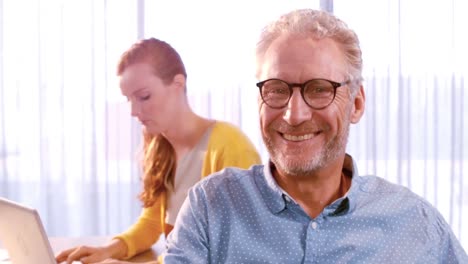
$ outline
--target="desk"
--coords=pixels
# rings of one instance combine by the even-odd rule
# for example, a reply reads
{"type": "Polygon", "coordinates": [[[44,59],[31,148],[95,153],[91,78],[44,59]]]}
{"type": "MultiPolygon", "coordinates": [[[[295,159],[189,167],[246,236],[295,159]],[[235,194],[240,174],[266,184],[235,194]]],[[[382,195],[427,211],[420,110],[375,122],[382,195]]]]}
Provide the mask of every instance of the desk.
{"type": "MultiPolygon", "coordinates": [[[[63,250],[73,247],[82,245],[97,246],[103,245],[110,241],[111,237],[75,237],[71,238],[67,237],[52,237],[48,239],[55,254],[63,250]]],[[[155,260],[157,259],[158,253],[161,253],[161,247],[158,242],[151,250],[145,251],[129,260],[127,261],[139,263],[140,262],[155,260]]],[[[0,243],[0,251],[3,249],[0,243]]]]}

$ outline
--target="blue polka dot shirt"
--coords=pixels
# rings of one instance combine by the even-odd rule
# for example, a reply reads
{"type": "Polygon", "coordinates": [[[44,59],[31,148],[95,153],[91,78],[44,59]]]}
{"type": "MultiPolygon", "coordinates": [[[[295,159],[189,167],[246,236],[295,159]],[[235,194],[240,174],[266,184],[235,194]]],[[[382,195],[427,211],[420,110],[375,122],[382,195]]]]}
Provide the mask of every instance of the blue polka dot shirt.
{"type": "Polygon", "coordinates": [[[348,193],[325,208],[320,215],[313,219],[279,187],[272,176],[269,166],[256,165],[247,170],[228,168],[205,179],[192,188],[179,213],[174,230],[169,235],[164,260],[165,264],[178,263],[445,263],[468,263],[468,257],[446,222],[437,210],[427,202],[406,188],[393,184],[374,176],[358,176],[355,163],[348,154],[345,169],[352,177],[352,183],[348,193]]]}

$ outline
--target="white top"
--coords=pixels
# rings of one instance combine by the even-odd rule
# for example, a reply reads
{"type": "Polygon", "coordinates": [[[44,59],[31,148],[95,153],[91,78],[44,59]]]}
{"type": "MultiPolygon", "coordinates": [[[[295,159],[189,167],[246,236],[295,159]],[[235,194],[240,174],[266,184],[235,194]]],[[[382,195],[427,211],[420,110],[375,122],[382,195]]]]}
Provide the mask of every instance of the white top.
{"type": "Polygon", "coordinates": [[[170,225],[174,225],[176,220],[177,215],[188,193],[188,190],[199,181],[200,181],[203,162],[206,153],[208,141],[214,125],[211,125],[207,130],[195,147],[191,150],[178,162],[174,182],[174,188],[168,188],[167,199],[167,205],[165,222],[170,225]]]}

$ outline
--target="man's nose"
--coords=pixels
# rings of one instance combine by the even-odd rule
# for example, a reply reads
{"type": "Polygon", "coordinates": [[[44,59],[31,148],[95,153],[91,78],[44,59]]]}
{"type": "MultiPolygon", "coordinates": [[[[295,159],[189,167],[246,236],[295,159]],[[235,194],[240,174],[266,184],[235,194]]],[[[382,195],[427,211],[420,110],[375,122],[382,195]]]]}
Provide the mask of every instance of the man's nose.
{"type": "Polygon", "coordinates": [[[294,89],[291,97],[286,108],[283,118],[286,122],[292,126],[298,125],[302,123],[311,119],[312,112],[312,108],[308,106],[301,95],[300,91],[298,89],[294,89]]]}

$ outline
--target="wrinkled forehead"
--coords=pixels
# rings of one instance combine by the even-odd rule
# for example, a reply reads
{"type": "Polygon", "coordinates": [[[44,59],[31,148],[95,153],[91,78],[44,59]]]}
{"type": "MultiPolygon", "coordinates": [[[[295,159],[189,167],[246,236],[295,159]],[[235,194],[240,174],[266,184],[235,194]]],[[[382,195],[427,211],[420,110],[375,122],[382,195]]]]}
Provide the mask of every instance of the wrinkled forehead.
{"type": "Polygon", "coordinates": [[[299,82],[314,78],[325,78],[340,81],[345,78],[346,72],[346,61],[343,52],[337,43],[330,38],[316,39],[308,37],[293,35],[284,35],[274,40],[265,52],[262,60],[258,62],[257,67],[258,78],[262,80],[270,78],[281,78],[290,81],[299,82]]]}

